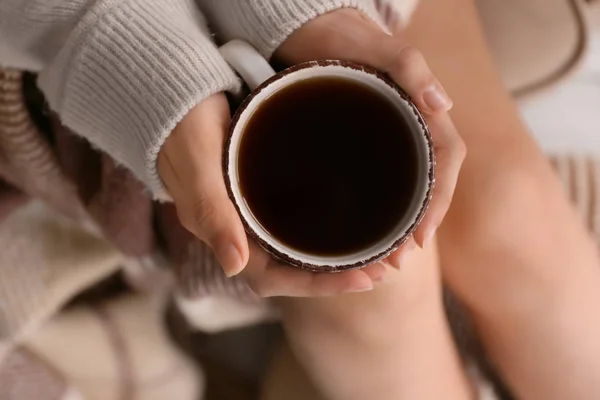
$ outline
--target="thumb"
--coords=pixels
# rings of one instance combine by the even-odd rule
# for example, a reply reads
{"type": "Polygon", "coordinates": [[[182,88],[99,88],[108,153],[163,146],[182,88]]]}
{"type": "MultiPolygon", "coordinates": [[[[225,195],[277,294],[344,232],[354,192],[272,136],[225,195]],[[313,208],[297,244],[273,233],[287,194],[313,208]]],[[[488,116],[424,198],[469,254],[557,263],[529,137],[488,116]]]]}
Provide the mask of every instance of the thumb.
{"type": "Polygon", "coordinates": [[[242,271],[247,263],[249,255],[248,245],[243,226],[235,208],[228,197],[223,177],[221,159],[224,139],[230,117],[228,104],[224,94],[217,94],[208,98],[192,109],[177,126],[166,141],[159,154],[158,168],[162,179],[174,199],[181,224],[213,249],[227,276],[233,276],[242,271]]]}
{"type": "Polygon", "coordinates": [[[248,260],[248,252],[245,233],[236,210],[227,196],[211,195],[205,196],[203,191],[191,195],[189,202],[190,208],[182,213],[180,219],[187,221],[183,225],[212,248],[225,273],[229,277],[239,274],[244,268],[248,260]]]}

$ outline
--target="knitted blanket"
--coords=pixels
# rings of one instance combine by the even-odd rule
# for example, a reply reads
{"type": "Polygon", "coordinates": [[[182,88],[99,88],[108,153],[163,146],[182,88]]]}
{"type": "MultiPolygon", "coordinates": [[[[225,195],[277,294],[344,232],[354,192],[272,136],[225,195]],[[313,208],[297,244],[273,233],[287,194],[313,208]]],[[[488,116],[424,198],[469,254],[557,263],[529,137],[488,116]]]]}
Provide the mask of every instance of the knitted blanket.
{"type": "MultiPolygon", "coordinates": [[[[153,202],[140,182],[126,169],[115,164],[111,157],[91,148],[89,144],[62,125],[56,116],[46,111],[43,98],[35,86],[34,77],[19,71],[0,69],[0,224],[33,199],[41,200],[76,225],[88,235],[104,239],[123,256],[122,266],[138,272],[168,265],[174,273],[176,290],[181,297],[192,300],[205,296],[233,296],[254,302],[255,296],[240,278],[227,279],[209,249],[180,225],[173,205],[153,202]]],[[[79,265],[77,274],[92,279],[78,279],[79,285],[67,284],[74,271],[61,270],[69,267],[67,263],[54,263],[50,260],[38,259],[34,262],[25,262],[31,254],[13,254],[11,264],[0,267],[0,338],[20,336],[36,313],[47,293],[52,292],[54,297],[66,300],[95,282],[93,278],[101,278],[96,265],[79,265]]],[[[32,244],[30,250],[37,248],[32,244]]]]}

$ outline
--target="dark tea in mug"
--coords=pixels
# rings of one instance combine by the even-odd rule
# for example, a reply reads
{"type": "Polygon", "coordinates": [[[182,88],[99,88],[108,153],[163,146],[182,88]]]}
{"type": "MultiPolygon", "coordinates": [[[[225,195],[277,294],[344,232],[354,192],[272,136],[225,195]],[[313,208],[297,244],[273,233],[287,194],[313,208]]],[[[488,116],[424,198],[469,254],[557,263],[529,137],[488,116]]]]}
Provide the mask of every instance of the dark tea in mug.
{"type": "Polygon", "coordinates": [[[242,134],[238,157],[238,176],[242,195],[253,216],[266,231],[280,242],[298,251],[319,256],[333,256],[357,252],[374,245],[388,235],[408,211],[417,189],[419,173],[416,139],[405,118],[392,101],[365,84],[340,77],[316,77],[296,82],[282,88],[263,101],[250,117],[242,134]]]}

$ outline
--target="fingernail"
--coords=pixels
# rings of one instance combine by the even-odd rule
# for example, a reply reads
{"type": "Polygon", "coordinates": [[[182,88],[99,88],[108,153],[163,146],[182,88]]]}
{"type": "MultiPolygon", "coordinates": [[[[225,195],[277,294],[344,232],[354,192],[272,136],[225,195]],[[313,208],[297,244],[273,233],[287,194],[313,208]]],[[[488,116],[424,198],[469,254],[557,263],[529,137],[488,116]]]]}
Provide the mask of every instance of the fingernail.
{"type": "Polygon", "coordinates": [[[426,104],[432,111],[436,112],[447,111],[451,109],[453,104],[449,97],[439,84],[433,83],[423,94],[423,99],[426,104]]]}
{"type": "Polygon", "coordinates": [[[230,278],[238,274],[242,271],[244,267],[242,261],[241,255],[236,247],[232,244],[227,244],[220,249],[216,254],[219,261],[224,271],[226,276],[230,278]]]}
{"type": "Polygon", "coordinates": [[[367,292],[373,290],[373,285],[371,284],[367,284],[369,285],[359,287],[354,289],[350,290],[350,293],[354,293],[367,292]]]}

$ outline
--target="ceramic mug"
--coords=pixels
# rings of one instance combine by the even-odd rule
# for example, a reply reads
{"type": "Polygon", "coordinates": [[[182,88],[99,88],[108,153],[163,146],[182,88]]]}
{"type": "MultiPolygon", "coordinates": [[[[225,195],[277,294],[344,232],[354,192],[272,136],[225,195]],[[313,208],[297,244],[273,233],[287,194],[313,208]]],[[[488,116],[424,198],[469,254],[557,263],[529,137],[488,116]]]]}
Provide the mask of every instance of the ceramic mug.
{"type": "Polygon", "coordinates": [[[229,195],[239,214],[247,232],[262,248],[275,257],[289,265],[317,272],[339,272],[363,267],[386,258],[409,238],[423,218],[430,202],[435,181],[435,160],[431,135],[423,117],[408,95],[384,74],[372,68],[344,61],[331,60],[307,62],[293,66],[277,74],[267,61],[248,43],[235,39],[221,47],[220,51],[225,60],[237,71],[252,92],[242,103],[233,117],[224,149],[223,166],[226,184],[229,195]],[[417,185],[407,211],[387,235],[369,248],[346,254],[331,256],[316,255],[296,250],[285,244],[269,233],[254,216],[241,192],[238,170],[238,157],[241,141],[248,123],[253,114],[267,98],[283,88],[303,80],[326,77],[342,78],[362,83],[392,102],[404,118],[416,143],[417,161],[417,185]]]}

